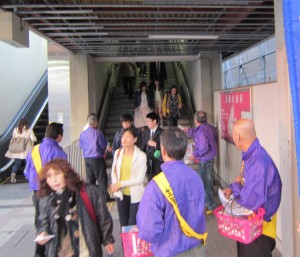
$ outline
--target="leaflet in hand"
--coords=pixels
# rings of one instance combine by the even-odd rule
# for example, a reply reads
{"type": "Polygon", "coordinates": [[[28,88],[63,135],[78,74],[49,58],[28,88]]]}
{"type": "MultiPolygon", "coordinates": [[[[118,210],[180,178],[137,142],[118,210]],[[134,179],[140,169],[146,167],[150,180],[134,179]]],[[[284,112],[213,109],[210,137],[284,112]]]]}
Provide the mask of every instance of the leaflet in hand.
{"type": "Polygon", "coordinates": [[[41,236],[37,236],[34,241],[35,242],[46,240],[51,239],[55,237],[55,235],[47,235],[43,236],[39,235],[41,236]]]}
{"type": "Polygon", "coordinates": [[[228,200],[221,189],[222,188],[219,188],[218,193],[220,200],[225,209],[226,212],[231,215],[238,216],[249,215],[253,213],[253,211],[245,208],[234,201],[234,197],[232,193],[229,198],[228,200]]]}

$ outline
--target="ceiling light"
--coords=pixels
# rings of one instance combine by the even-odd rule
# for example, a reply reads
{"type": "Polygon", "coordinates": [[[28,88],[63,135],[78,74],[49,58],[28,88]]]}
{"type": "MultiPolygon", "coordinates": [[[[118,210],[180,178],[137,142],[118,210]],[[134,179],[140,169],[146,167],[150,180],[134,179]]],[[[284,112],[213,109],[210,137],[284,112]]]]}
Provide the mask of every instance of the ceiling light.
{"type": "Polygon", "coordinates": [[[204,40],[209,39],[217,39],[220,37],[217,35],[202,35],[184,34],[151,34],[153,35],[148,35],[148,38],[153,39],[200,39],[204,40]]]}

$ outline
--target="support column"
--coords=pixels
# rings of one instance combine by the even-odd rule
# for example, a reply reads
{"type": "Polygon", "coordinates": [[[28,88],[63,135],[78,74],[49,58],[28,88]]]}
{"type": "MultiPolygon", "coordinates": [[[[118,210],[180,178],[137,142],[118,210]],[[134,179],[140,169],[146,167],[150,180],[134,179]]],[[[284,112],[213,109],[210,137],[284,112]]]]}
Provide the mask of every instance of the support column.
{"type": "Polygon", "coordinates": [[[88,59],[87,55],[71,55],[70,72],[70,81],[71,85],[70,90],[71,117],[71,124],[73,124],[71,127],[71,140],[72,142],[78,139],[82,131],[83,127],[86,123],[86,119],[89,112],[89,98],[88,93],[89,95],[88,64],[88,59]]]}
{"type": "Polygon", "coordinates": [[[213,123],[213,92],[216,90],[220,90],[222,85],[222,62],[220,54],[216,52],[201,52],[198,56],[197,60],[189,62],[184,62],[183,64],[188,77],[190,80],[189,82],[192,90],[196,109],[206,111],[208,115],[208,121],[213,123]]]}
{"type": "Polygon", "coordinates": [[[280,160],[278,169],[280,173],[283,185],[280,213],[279,212],[277,223],[277,233],[278,237],[277,244],[278,249],[281,250],[283,257],[297,256],[294,250],[295,245],[294,244],[293,217],[294,213],[293,198],[293,170],[291,153],[292,149],[291,145],[293,141],[291,128],[293,127],[291,110],[290,89],[288,72],[288,68],[284,35],[282,2],[281,0],[277,0],[274,2],[275,14],[276,55],[277,71],[278,96],[278,105],[279,139],[280,155],[279,160],[280,160]]]}
{"type": "Polygon", "coordinates": [[[64,124],[64,136],[60,146],[65,146],[70,144],[74,141],[78,139],[86,122],[86,117],[89,112],[88,87],[88,59],[87,55],[75,55],[63,48],[57,45],[50,45],[48,51],[49,60],[48,65],[48,84],[49,106],[49,122],[59,122],[64,124]]]}

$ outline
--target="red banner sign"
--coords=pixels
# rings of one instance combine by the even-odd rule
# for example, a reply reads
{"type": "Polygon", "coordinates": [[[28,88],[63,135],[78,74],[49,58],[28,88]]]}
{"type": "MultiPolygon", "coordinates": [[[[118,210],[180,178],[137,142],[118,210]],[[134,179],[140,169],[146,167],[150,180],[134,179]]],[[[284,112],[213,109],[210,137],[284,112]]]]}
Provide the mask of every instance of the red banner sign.
{"type": "Polygon", "coordinates": [[[232,136],[232,129],[234,122],[242,118],[248,118],[252,119],[251,108],[251,100],[250,87],[245,89],[235,90],[223,92],[220,93],[221,120],[221,138],[229,142],[233,143],[232,136]]]}

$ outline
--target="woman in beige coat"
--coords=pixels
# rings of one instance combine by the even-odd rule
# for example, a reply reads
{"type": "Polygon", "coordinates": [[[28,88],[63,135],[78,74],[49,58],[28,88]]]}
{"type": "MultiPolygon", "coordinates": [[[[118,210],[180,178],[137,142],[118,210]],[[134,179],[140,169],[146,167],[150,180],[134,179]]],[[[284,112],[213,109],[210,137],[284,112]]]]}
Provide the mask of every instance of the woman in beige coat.
{"type": "Polygon", "coordinates": [[[16,174],[18,171],[20,167],[25,160],[29,151],[31,150],[34,144],[37,140],[36,136],[35,136],[33,131],[30,127],[29,129],[28,121],[25,119],[21,119],[17,127],[14,129],[12,137],[14,138],[18,137],[22,137],[26,139],[27,144],[25,150],[19,153],[13,153],[9,151],[5,154],[5,157],[15,160],[11,171],[11,182],[14,183],[16,182],[16,174]]]}
{"type": "Polygon", "coordinates": [[[136,215],[139,203],[141,201],[144,191],[144,181],[147,167],[146,162],[147,161],[146,154],[135,145],[137,138],[135,130],[131,127],[123,131],[121,142],[123,147],[118,149],[115,153],[111,172],[112,184],[109,191],[113,192],[116,198],[120,222],[120,226],[136,225],[136,215]]]}

